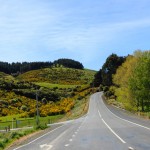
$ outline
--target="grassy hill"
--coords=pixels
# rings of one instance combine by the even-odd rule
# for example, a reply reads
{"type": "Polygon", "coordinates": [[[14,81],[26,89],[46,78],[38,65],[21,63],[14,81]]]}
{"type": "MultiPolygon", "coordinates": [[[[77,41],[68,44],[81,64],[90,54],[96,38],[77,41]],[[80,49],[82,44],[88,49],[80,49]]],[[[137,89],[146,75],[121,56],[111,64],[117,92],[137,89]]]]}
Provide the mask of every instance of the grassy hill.
{"type": "Polygon", "coordinates": [[[10,81],[14,81],[16,79],[10,75],[6,74],[2,72],[0,72],[0,80],[10,81]]]}
{"type": "Polygon", "coordinates": [[[89,86],[93,79],[96,72],[89,70],[82,70],[67,68],[59,67],[61,68],[48,68],[31,71],[25,73],[20,75],[16,78],[11,76],[4,73],[0,73],[0,115],[5,116],[15,114],[21,114],[22,116],[26,116],[33,117],[36,113],[36,92],[38,89],[39,108],[41,116],[53,115],[58,114],[62,114],[66,113],[71,110],[74,106],[77,100],[80,100],[90,93],[90,86],[89,86]]]}
{"type": "Polygon", "coordinates": [[[87,70],[82,70],[76,69],[66,68],[60,67],[62,68],[49,68],[37,70],[27,72],[18,76],[18,79],[21,80],[31,82],[44,82],[54,84],[72,85],[79,85],[88,84],[92,81],[94,77],[95,71],[87,70]]]}

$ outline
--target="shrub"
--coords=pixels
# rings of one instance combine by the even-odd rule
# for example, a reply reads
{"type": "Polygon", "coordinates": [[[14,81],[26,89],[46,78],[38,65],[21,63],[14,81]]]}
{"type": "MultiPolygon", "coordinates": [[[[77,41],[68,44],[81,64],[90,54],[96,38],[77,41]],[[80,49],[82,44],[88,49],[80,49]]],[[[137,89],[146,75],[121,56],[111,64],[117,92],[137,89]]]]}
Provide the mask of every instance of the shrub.
{"type": "Polygon", "coordinates": [[[8,143],[9,139],[8,141],[8,138],[3,138],[2,142],[5,144],[8,143]]]}
{"type": "Polygon", "coordinates": [[[104,85],[100,84],[99,89],[101,91],[103,91],[103,86],[104,85]]]}
{"type": "Polygon", "coordinates": [[[22,105],[21,108],[21,110],[26,111],[28,110],[28,107],[26,105],[22,105]]]}
{"type": "Polygon", "coordinates": [[[111,91],[107,91],[105,93],[104,91],[104,95],[107,97],[110,97],[112,95],[111,91]]]}
{"type": "Polygon", "coordinates": [[[109,90],[109,87],[108,86],[104,86],[103,89],[104,93],[105,92],[109,90]]]}
{"type": "Polygon", "coordinates": [[[36,130],[40,129],[43,130],[47,128],[47,125],[46,124],[44,125],[39,124],[39,125],[35,127],[36,130]]]}
{"type": "Polygon", "coordinates": [[[20,118],[24,118],[28,117],[28,113],[26,112],[25,112],[21,114],[20,118]]]}
{"type": "Polygon", "coordinates": [[[4,145],[2,141],[0,141],[0,148],[4,148],[4,145]]]}
{"type": "Polygon", "coordinates": [[[12,139],[16,138],[17,134],[17,132],[12,132],[10,135],[10,139],[12,139]]]}

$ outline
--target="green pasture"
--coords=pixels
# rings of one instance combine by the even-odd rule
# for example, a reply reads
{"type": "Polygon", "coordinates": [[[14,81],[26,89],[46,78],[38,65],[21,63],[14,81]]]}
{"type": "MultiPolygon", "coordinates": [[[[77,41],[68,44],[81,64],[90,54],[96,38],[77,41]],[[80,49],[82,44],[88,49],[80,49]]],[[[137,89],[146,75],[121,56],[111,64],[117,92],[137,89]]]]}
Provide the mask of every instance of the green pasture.
{"type": "MultiPolygon", "coordinates": [[[[35,82],[35,84],[43,87],[50,88],[56,88],[54,87],[63,88],[74,88],[80,85],[69,85],[57,84],[53,84],[45,82],[35,82]]],[[[81,87],[82,87],[86,85],[81,85],[81,87]]]]}

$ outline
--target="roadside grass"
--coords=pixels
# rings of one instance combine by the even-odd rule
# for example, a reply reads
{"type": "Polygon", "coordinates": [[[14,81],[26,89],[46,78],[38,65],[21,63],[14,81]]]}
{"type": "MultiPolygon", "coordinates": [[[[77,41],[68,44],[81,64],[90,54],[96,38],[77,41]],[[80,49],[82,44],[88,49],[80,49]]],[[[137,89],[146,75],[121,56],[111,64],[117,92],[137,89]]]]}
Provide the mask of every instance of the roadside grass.
{"type": "Polygon", "coordinates": [[[23,130],[8,132],[0,133],[0,150],[3,150],[17,139],[19,139],[19,138],[34,132],[37,131],[34,127],[33,129],[23,130]]]}
{"type": "Polygon", "coordinates": [[[0,123],[3,122],[12,121],[13,118],[20,118],[21,114],[16,114],[14,115],[6,116],[0,117],[0,123]]]}
{"type": "Polygon", "coordinates": [[[81,100],[76,100],[76,103],[73,109],[64,116],[61,120],[62,121],[76,119],[83,116],[87,113],[89,106],[89,104],[90,96],[88,96],[86,97],[81,100]]]}
{"type": "MultiPolygon", "coordinates": [[[[47,124],[52,124],[50,123],[58,122],[62,117],[63,119],[64,115],[58,115],[54,116],[40,117],[39,118],[39,125],[36,124],[36,118],[30,118],[30,125],[29,122],[29,118],[20,118],[22,121],[21,120],[19,125],[18,123],[18,127],[22,129],[16,130],[12,130],[5,132],[0,132],[0,150],[3,150],[15,141],[20,138],[27,135],[37,131],[39,130],[43,130],[47,128],[47,124]],[[23,128],[21,128],[25,126],[28,125],[33,126],[33,128],[29,129],[23,128]]],[[[5,125],[8,126],[12,126],[12,122],[10,123],[11,122],[6,122],[5,125]]],[[[12,117],[10,115],[7,119],[8,120],[10,118],[12,117]]],[[[14,129],[16,126],[14,121],[14,123],[14,129]]],[[[18,114],[17,118],[19,116],[18,114]]],[[[2,124],[1,122],[0,125],[2,124]]]]}
{"type": "Polygon", "coordinates": [[[133,111],[126,109],[126,108],[124,104],[114,99],[106,98],[104,95],[102,96],[105,101],[108,105],[111,105],[121,109],[125,109],[125,110],[129,111],[129,112],[139,116],[140,117],[147,119],[150,119],[150,112],[148,111],[149,112],[144,112],[133,110],[135,111],[131,110],[133,111]]]}
{"type": "MultiPolygon", "coordinates": [[[[15,128],[31,127],[31,126],[35,127],[37,123],[37,119],[36,117],[30,118],[20,118],[18,114],[18,116],[16,115],[13,116],[13,117],[9,116],[5,118],[5,122],[4,119],[4,118],[3,116],[3,121],[0,122],[0,130],[5,130],[6,128],[7,126],[7,128],[10,127],[10,129],[15,128]],[[13,118],[14,116],[16,117],[15,120],[13,118]]],[[[54,123],[59,121],[57,120],[59,120],[65,116],[63,115],[55,115],[55,116],[39,117],[38,120],[39,118],[39,123],[40,125],[44,125],[54,123]]]]}

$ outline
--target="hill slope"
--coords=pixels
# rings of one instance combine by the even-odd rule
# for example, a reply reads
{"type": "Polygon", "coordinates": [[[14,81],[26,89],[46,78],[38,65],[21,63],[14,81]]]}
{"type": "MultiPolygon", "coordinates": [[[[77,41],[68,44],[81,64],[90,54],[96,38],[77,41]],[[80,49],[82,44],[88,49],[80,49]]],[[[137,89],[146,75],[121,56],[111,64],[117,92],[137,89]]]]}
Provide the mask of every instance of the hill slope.
{"type": "Polygon", "coordinates": [[[89,86],[92,81],[94,77],[95,71],[85,70],[80,70],[68,68],[47,68],[43,69],[30,71],[20,75],[16,78],[13,77],[4,73],[0,73],[0,116],[5,116],[15,114],[25,114],[25,116],[34,116],[36,113],[36,93],[38,89],[38,97],[39,103],[40,115],[44,116],[58,114],[62,114],[67,112],[75,106],[76,100],[80,100],[90,92],[89,86]]]}
{"type": "Polygon", "coordinates": [[[89,84],[94,78],[95,71],[87,70],[81,70],[68,68],[64,68],[60,67],[62,68],[49,68],[37,70],[27,72],[19,76],[18,77],[19,81],[20,80],[31,82],[45,82],[55,84],[63,84],[76,85],[89,84]]]}

